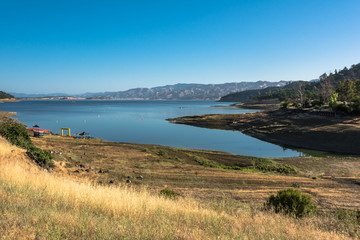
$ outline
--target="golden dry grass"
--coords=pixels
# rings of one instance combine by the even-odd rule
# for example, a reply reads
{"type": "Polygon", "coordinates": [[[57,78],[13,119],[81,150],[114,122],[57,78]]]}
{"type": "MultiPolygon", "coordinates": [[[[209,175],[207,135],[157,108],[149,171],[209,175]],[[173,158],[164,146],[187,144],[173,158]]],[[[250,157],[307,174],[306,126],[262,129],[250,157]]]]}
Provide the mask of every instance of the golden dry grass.
{"type": "MultiPolygon", "coordinates": [[[[192,160],[196,156],[226,164],[241,164],[251,162],[252,157],[240,156],[218,152],[170,148],[161,146],[107,142],[99,140],[83,140],[53,136],[46,136],[42,138],[32,138],[33,142],[42,149],[54,151],[54,160],[57,167],[53,170],[54,174],[70,177],[78,180],[85,179],[95,182],[101,181],[105,186],[111,180],[115,181],[114,185],[126,184],[127,176],[131,176],[132,187],[145,187],[150,191],[155,193],[164,188],[169,188],[179,193],[183,196],[188,196],[199,201],[210,201],[229,198],[237,202],[245,202],[254,205],[262,205],[269,196],[279,190],[292,187],[297,183],[300,191],[310,194],[322,210],[335,209],[342,209],[355,210],[360,208],[360,186],[352,181],[338,180],[344,169],[339,167],[340,163],[352,161],[354,164],[358,162],[357,158],[342,159],[316,158],[294,158],[278,160],[290,164],[294,164],[307,172],[298,176],[291,176],[276,174],[263,174],[205,167],[192,160]],[[326,174],[333,174],[329,179],[322,178],[324,167],[331,169],[331,172],[325,171],[326,174]],[[110,171],[102,174],[98,173],[100,169],[110,171]],[[144,176],[142,181],[135,178],[140,175],[144,176]],[[165,152],[167,156],[159,155],[160,151],[165,152]],[[319,176],[313,180],[312,176],[319,176]],[[84,165],[83,169],[80,165],[84,165]]],[[[350,165],[353,171],[357,171],[359,175],[348,175],[353,177],[360,176],[360,169],[350,165]]]]}
{"type": "Polygon", "coordinates": [[[95,185],[85,181],[80,182],[65,177],[55,176],[39,168],[28,160],[25,156],[24,151],[8,144],[4,139],[0,138],[0,230],[2,239],[344,239],[345,237],[333,232],[325,232],[318,229],[313,219],[297,220],[266,212],[254,211],[244,208],[240,208],[231,215],[219,209],[205,208],[192,199],[169,200],[149,193],[145,188],[140,191],[124,186],[111,187],[95,185]]]}

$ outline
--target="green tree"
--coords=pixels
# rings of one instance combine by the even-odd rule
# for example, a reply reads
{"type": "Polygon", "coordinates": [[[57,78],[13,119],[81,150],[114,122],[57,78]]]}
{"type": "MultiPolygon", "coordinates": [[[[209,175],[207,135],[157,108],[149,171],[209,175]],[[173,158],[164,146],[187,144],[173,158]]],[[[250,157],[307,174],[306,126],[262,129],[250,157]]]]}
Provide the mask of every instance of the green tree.
{"type": "Polygon", "coordinates": [[[338,97],[338,93],[333,93],[329,100],[329,106],[332,107],[336,105],[338,97]]]}
{"type": "Polygon", "coordinates": [[[346,102],[350,102],[354,99],[356,91],[355,83],[352,81],[348,79],[344,81],[341,81],[337,90],[337,91],[339,95],[339,100],[346,102]]]}

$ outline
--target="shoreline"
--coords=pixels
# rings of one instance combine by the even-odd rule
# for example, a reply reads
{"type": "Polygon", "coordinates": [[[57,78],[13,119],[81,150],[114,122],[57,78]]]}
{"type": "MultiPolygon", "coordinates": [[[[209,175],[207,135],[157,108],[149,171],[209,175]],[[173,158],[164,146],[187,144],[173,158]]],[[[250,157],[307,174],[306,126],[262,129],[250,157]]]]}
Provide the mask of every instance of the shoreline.
{"type": "Polygon", "coordinates": [[[232,201],[241,201],[245,203],[262,202],[271,194],[280,188],[289,188],[295,183],[300,185],[306,191],[317,191],[316,199],[321,202],[321,209],[342,208],[356,208],[360,207],[360,202],[352,199],[359,199],[358,192],[348,191],[350,189],[358,188],[358,173],[360,169],[357,157],[300,157],[278,158],[264,158],[240,155],[210,150],[201,150],[178,148],[149,144],[121,143],[106,141],[99,139],[78,139],[53,135],[46,135],[42,138],[30,136],[35,146],[52,154],[55,167],[51,170],[52,174],[81,181],[90,181],[96,184],[110,186],[122,186],[130,183],[137,189],[144,187],[155,193],[165,188],[170,188],[184,196],[194,196],[201,201],[227,198],[232,201]],[[332,189],[340,189],[329,197],[328,192],[332,189]],[[345,205],[342,200],[345,195],[347,200],[345,205]],[[281,172],[284,168],[290,171],[287,173],[281,172]],[[320,185],[322,190],[318,191],[320,185]]]}
{"type": "Polygon", "coordinates": [[[14,98],[6,98],[4,99],[0,99],[0,103],[13,102],[18,102],[20,101],[14,98]]]}
{"type": "Polygon", "coordinates": [[[206,128],[239,131],[249,136],[268,142],[284,146],[329,152],[331,153],[350,154],[360,154],[360,149],[357,147],[360,143],[360,118],[349,116],[339,116],[331,117],[318,115],[306,111],[288,110],[274,110],[254,113],[238,114],[217,114],[181,117],[167,120],[172,123],[189,125],[206,128]]]}

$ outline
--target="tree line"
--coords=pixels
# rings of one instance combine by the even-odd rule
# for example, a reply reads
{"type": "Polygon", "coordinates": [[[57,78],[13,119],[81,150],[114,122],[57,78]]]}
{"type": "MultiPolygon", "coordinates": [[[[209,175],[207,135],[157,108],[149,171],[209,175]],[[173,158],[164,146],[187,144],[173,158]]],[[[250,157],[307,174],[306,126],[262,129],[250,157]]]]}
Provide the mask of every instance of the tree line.
{"type": "Polygon", "coordinates": [[[5,92],[1,91],[0,92],[0,99],[13,98],[14,98],[14,96],[5,92]]]}

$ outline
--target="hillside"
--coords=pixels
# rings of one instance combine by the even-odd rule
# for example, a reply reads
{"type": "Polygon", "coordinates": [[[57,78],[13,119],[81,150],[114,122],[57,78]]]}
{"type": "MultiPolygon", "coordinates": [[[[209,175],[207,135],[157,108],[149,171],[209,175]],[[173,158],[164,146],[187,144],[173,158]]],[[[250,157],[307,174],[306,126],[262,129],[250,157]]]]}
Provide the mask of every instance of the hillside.
{"type": "Polygon", "coordinates": [[[115,186],[104,186],[85,181],[73,180],[67,177],[57,176],[46,171],[41,170],[25,157],[24,150],[10,145],[0,137],[0,187],[1,215],[5,217],[0,218],[1,238],[6,239],[134,239],[301,239],[348,239],[344,235],[332,231],[322,230],[318,220],[309,218],[299,220],[242,206],[241,208],[233,208],[225,201],[202,204],[190,198],[182,198],[174,200],[152,194],[144,189],[139,191],[125,185],[115,186]]]}
{"type": "Polygon", "coordinates": [[[288,82],[286,85],[278,87],[268,87],[263,89],[249,90],[244,91],[240,92],[231,93],[220,98],[220,102],[245,102],[253,99],[260,96],[264,96],[268,94],[275,94],[281,91],[285,92],[290,95],[293,94],[294,89],[299,83],[303,83],[307,88],[311,88],[311,89],[315,86],[319,85],[319,83],[317,82],[297,81],[293,81],[295,82],[288,82]]]}
{"type": "Polygon", "coordinates": [[[225,102],[245,102],[255,98],[273,98],[291,98],[296,97],[295,89],[301,84],[305,91],[307,91],[311,93],[313,97],[319,97],[322,86],[326,84],[330,85],[333,90],[337,88],[340,82],[348,79],[354,81],[360,79],[360,63],[352,65],[350,69],[346,68],[339,70],[335,70],[334,73],[326,74],[327,73],[322,74],[319,78],[320,81],[309,81],[311,82],[300,81],[290,82],[284,86],[278,87],[268,87],[263,89],[255,90],[248,90],[240,92],[231,93],[222,97],[221,97],[220,101],[225,102]]]}
{"type": "Polygon", "coordinates": [[[94,96],[89,97],[89,99],[138,99],[155,100],[159,99],[172,100],[217,100],[221,97],[231,92],[238,91],[242,91],[252,89],[258,89],[265,88],[271,86],[283,86],[287,83],[284,81],[274,82],[260,81],[255,82],[241,82],[235,83],[213,84],[181,84],[169,85],[160,87],[148,88],[139,88],[131,89],[126,91],[122,91],[110,93],[105,93],[94,96]]]}
{"type": "Polygon", "coordinates": [[[0,99],[9,99],[14,98],[14,96],[5,92],[1,91],[0,92],[0,99]]]}

